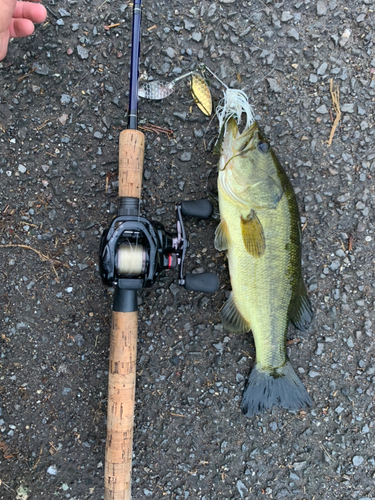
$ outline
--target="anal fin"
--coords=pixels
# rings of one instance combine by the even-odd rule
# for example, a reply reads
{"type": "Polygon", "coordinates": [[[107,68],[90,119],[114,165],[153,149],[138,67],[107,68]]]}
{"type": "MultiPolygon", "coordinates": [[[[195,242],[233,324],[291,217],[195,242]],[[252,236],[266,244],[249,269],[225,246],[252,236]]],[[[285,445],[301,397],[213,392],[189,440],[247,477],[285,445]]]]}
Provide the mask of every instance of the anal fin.
{"type": "Polygon", "coordinates": [[[311,306],[309,298],[308,299],[306,288],[302,278],[301,278],[297,295],[295,302],[289,313],[289,317],[294,326],[300,330],[305,331],[309,326],[311,322],[314,315],[311,306]]]}
{"type": "Polygon", "coordinates": [[[224,328],[231,332],[236,333],[245,333],[251,330],[250,323],[246,321],[238,310],[234,300],[232,293],[230,297],[225,304],[221,312],[221,318],[224,328]]]}

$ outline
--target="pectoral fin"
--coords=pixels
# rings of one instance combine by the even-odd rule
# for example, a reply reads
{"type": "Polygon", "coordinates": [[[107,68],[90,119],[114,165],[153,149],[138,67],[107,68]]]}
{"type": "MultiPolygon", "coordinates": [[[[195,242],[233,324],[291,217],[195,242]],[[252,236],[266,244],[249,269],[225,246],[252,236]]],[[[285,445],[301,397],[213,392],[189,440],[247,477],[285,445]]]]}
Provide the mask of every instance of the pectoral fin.
{"type": "Polygon", "coordinates": [[[290,319],[295,326],[297,328],[302,331],[305,331],[309,326],[313,317],[313,313],[303,280],[301,277],[298,294],[294,304],[290,311],[289,315],[290,319]]]}
{"type": "Polygon", "coordinates": [[[246,321],[238,310],[234,300],[232,293],[230,297],[225,304],[221,312],[221,318],[224,328],[231,332],[236,333],[245,333],[251,330],[250,324],[246,321]]]}
{"type": "Polygon", "coordinates": [[[214,244],[215,248],[219,251],[224,251],[228,249],[229,245],[229,235],[227,226],[226,221],[222,220],[216,229],[215,236],[214,244]]]}
{"type": "Polygon", "coordinates": [[[256,258],[260,257],[264,254],[266,246],[264,233],[262,225],[254,210],[251,210],[249,215],[245,218],[241,217],[241,229],[243,241],[246,249],[249,254],[256,258]]]}

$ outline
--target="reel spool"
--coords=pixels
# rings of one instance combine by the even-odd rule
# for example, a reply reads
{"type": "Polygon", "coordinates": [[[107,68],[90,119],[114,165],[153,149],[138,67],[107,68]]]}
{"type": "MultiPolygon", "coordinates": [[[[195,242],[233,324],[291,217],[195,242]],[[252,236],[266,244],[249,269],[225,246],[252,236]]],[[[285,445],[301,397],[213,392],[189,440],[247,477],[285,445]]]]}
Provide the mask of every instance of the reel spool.
{"type": "Polygon", "coordinates": [[[146,250],[142,245],[138,244],[130,244],[120,244],[117,249],[116,259],[116,266],[118,275],[124,277],[134,277],[139,276],[145,273],[146,269],[147,261],[147,254],[146,250]]]}

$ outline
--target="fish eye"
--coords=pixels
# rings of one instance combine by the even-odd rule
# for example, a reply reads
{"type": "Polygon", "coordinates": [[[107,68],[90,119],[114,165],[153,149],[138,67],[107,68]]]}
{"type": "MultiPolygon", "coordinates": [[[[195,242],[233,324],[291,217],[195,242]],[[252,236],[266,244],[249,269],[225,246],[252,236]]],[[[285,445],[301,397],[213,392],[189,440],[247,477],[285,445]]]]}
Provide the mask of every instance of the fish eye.
{"type": "Polygon", "coordinates": [[[258,151],[259,151],[264,154],[265,153],[267,153],[270,149],[270,147],[268,143],[264,142],[259,142],[257,146],[258,151]]]}

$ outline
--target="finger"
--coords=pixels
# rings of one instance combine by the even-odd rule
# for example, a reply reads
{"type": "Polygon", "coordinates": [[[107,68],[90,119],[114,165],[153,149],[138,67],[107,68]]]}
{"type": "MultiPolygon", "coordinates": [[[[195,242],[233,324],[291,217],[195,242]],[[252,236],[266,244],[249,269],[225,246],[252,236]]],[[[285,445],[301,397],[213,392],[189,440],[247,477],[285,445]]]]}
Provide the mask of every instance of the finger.
{"type": "Polygon", "coordinates": [[[13,38],[19,38],[26,37],[32,34],[33,33],[35,28],[33,22],[32,22],[28,19],[13,19],[11,22],[9,29],[10,37],[13,38]]]}
{"type": "Polygon", "coordinates": [[[4,59],[7,53],[9,38],[9,32],[7,31],[3,31],[5,32],[0,32],[0,61],[4,59]]]}
{"type": "Polygon", "coordinates": [[[0,24],[0,33],[7,31],[10,21],[11,21],[13,12],[16,4],[16,0],[3,0],[1,7],[0,24]]]}
{"type": "Polygon", "coordinates": [[[44,22],[47,16],[47,12],[44,6],[37,4],[29,2],[24,2],[18,1],[13,14],[13,18],[19,18],[28,19],[34,23],[39,23],[44,22]]]}

